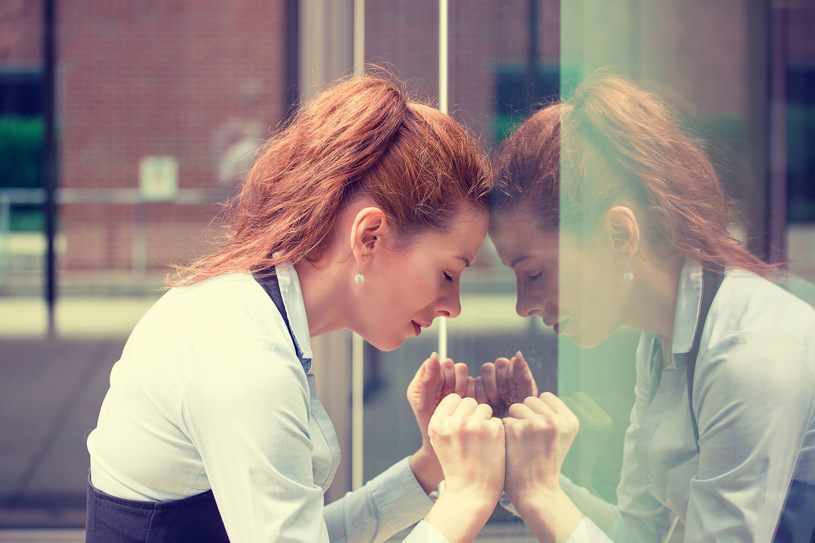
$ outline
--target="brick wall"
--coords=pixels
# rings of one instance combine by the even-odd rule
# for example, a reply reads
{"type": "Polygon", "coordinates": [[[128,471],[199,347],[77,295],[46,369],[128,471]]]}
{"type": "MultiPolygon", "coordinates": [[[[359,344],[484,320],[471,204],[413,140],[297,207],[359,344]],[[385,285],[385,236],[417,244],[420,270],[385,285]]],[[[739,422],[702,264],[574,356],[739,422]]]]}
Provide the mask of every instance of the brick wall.
{"type": "MultiPolygon", "coordinates": [[[[256,142],[281,120],[283,112],[283,6],[280,0],[150,0],[146,1],[110,0],[102,3],[85,0],[59,0],[58,5],[58,105],[61,143],[60,182],[64,188],[102,189],[138,187],[138,162],[145,156],[172,156],[178,160],[178,188],[218,189],[223,167],[237,155],[229,149],[243,138],[256,142]]],[[[67,269],[131,269],[133,262],[133,232],[135,211],[132,205],[66,204],[59,211],[68,249],[62,264],[67,269]]],[[[216,209],[211,205],[176,205],[165,203],[146,203],[145,210],[147,266],[160,269],[165,263],[183,261],[202,248],[203,233],[216,209]]]]}
{"type": "Polygon", "coordinates": [[[38,1],[26,0],[3,0],[0,4],[0,64],[5,68],[39,66],[42,61],[42,3],[38,1]]]}
{"type": "MultiPolygon", "coordinates": [[[[448,104],[450,113],[488,147],[492,146],[492,123],[495,112],[494,102],[496,69],[500,63],[524,64],[526,58],[528,39],[528,0],[477,1],[467,0],[451,0],[448,5],[448,104]]],[[[397,76],[405,80],[413,96],[438,104],[438,88],[439,13],[438,0],[366,0],[366,62],[393,67],[397,76]]],[[[555,0],[540,0],[538,12],[538,40],[539,62],[557,63],[559,59],[559,3],[555,0]]]]}

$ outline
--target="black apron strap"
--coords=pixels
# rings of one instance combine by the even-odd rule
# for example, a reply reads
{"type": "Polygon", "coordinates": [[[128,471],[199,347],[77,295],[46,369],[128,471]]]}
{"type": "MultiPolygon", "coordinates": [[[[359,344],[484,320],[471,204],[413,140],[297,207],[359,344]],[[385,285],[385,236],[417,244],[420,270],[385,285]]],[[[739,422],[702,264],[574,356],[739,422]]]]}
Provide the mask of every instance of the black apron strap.
{"type": "Polygon", "coordinates": [[[724,270],[718,271],[712,271],[704,268],[702,282],[702,295],[699,314],[691,347],[686,356],[686,362],[687,390],[691,419],[697,451],[699,450],[699,437],[698,426],[692,402],[692,393],[696,362],[700,345],[700,341],[708,313],[714,298],[724,278],[724,270]]]}
{"type": "Polygon", "coordinates": [[[274,266],[271,269],[263,272],[258,272],[253,274],[255,279],[267,293],[274,303],[283,319],[295,347],[296,353],[307,374],[311,366],[311,359],[304,357],[291,327],[279,286],[277,275],[274,266]]]}

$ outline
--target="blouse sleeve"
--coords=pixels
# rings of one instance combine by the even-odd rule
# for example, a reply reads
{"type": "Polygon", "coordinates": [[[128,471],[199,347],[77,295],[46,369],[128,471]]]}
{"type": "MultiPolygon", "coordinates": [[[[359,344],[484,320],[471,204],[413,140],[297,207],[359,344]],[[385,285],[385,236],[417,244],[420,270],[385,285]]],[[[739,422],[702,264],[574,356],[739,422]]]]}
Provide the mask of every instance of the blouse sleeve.
{"type": "MultiPolygon", "coordinates": [[[[330,540],[335,543],[356,542],[383,541],[414,524],[425,516],[432,506],[432,501],[420,486],[413,473],[406,458],[396,464],[366,484],[361,489],[347,493],[344,497],[328,505],[325,514],[330,540]]],[[[414,531],[425,534],[432,533],[438,534],[441,539],[434,537],[427,539],[412,533],[406,541],[446,541],[441,534],[426,522],[422,522],[414,531]]]]}

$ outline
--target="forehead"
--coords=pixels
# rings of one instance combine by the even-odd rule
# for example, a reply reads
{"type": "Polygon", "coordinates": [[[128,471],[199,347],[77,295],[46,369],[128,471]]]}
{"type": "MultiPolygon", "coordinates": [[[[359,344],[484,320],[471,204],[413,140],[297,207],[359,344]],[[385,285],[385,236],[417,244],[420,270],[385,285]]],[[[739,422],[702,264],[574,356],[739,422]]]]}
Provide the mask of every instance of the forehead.
{"type": "Polygon", "coordinates": [[[474,259],[477,252],[486,236],[489,223],[489,214],[485,211],[468,211],[457,212],[446,229],[440,230],[432,230],[420,235],[416,244],[434,246],[439,250],[447,252],[459,252],[463,254],[467,253],[469,261],[474,259]]]}
{"type": "Polygon", "coordinates": [[[491,216],[489,234],[504,265],[513,266],[523,259],[557,259],[559,250],[559,236],[557,232],[548,232],[541,229],[529,213],[506,212],[491,216]]]}

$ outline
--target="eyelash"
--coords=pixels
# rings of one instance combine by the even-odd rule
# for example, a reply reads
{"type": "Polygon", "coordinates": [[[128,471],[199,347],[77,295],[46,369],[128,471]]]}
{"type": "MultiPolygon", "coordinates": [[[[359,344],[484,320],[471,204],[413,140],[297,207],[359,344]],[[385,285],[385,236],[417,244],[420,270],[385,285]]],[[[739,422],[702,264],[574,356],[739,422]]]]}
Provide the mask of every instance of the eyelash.
{"type": "Polygon", "coordinates": [[[542,274],[542,272],[538,272],[529,276],[530,281],[536,281],[541,278],[542,274]]]}
{"type": "Polygon", "coordinates": [[[445,280],[445,281],[453,283],[453,277],[446,272],[443,272],[443,276],[445,280]]]}

